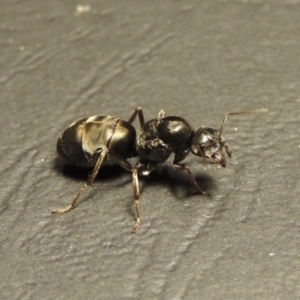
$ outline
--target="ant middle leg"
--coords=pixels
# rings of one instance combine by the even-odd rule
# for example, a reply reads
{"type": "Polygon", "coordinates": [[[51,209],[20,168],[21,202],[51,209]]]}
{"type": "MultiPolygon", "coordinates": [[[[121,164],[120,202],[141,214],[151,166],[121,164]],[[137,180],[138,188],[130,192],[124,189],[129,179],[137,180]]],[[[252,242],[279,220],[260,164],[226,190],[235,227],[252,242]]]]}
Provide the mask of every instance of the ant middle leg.
{"type": "Polygon", "coordinates": [[[131,231],[131,233],[136,233],[137,230],[140,226],[141,221],[140,210],[139,199],[140,201],[140,195],[138,179],[138,170],[137,166],[135,166],[132,173],[132,182],[134,191],[135,201],[136,219],[135,225],[134,226],[131,231]]]}
{"type": "Polygon", "coordinates": [[[138,174],[139,166],[137,165],[133,166],[127,161],[123,158],[117,154],[113,152],[112,152],[108,154],[120,165],[126,170],[130,172],[132,172],[132,182],[134,193],[135,205],[135,209],[136,221],[134,226],[131,231],[131,233],[136,233],[137,229],[140,227],[141,220],[140,211],[140,206],[139,202],[140,198],[139,184],[138,179],[138,174]]]}

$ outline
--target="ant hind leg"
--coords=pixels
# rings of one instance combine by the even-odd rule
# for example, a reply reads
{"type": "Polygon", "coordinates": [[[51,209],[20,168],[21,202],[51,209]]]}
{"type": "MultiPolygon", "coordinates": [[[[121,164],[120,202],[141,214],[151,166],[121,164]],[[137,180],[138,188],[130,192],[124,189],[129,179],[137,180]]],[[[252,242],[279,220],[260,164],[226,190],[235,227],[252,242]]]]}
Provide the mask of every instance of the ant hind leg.
{"type": "Polygon", "coordinates": [[[53,210],[52,213],[60,214],[65,213],[69,211],[74,208],[75,208],[76,203],[79,198],[89,186],[91,186],[100,169],[101,165],[102,165],[105,158],[108,152],[108,149],[106,149],[101,152],[101,153],[93,170],[89,178],[88,179],[80,189],[70,205],[69,205],[66,207],[61,209],[53,210]]]}

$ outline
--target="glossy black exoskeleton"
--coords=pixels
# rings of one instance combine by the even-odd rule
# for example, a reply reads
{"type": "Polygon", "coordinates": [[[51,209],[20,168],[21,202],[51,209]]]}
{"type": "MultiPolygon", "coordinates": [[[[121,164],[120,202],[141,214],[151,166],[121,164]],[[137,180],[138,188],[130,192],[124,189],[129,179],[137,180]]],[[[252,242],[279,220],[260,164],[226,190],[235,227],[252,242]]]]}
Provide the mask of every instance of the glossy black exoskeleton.
{"type": "Polygon", "coordinates": [[[85,191],[87,187],[91,185],[98,173],[102,165],[111,165],[117,163],[128,171],[132,172],[133,185],[135,197],[136,211],[137,218],[136,223],[132,231],[135,232],[140,223],[138,177],[138,172],[137,167],[131,164],[126,160],[137,155],[135,147],[136,141],[136,131],[132,124],[138,114],[141,127],[144,123],[144,118],[141,108],[137,108],[131,117],[128,122],[111,116],[95,116],[88,118],[83,118],[76,121],[69,126],[60,136],[57,143],[57,151],[59,156],[65,160],[68,164],[80,167],[92,167],[94,168],[87,182],[83,185],[70,205],[62,209],[52,211],[52,213],[57,213],[61,214],[69,211],[74,208],[79,197],[85,191]]]}
{"type": "Polygon", "coordinates": [[[185,164],[181,163],[190,152],[206,161],[206,159],[211,159],[222,167],[226,167],[226,154],[231,158],[231,152],[225,140],[221,135],[227,116],[239,114],[258,113],[268,111],[264,109],[247,111],[230,113],[226,115],[222,123],[219,131],[215,129],[206,127],[201,127],[195,130],[190,125],[185,119],[177,116],[165,116],[164,111],[160,111],[158,117],[147,122],[142,126],[142,131],[138,137],[136,149],[140,160],[139,169],[139,174],[148,175],[154,169],[156,165],[164,162],[169,158],[171,154],[175,154],[173,165],[176,168],[184,171],[187,173],[189,180],[196,192],[206,195],[210,195],[209,192],[202,190],[197,183],[189,167],[185,164]]]}
{"type": "Polygon", "coordinates": [[[81,167],[93,167],[93,171],[87,181],[80,189],[70,205],[62,209],[55,210],[51,213],[65,213],[74,208],[79,197],[92,183],[97,175],[102,165],[117,163],[128,171],[132,172],[132,181],[135,199],[136,221],[131,233],[136,233],[141,221],[139,201],[140,197],[138,175],[149,175],[157,165],[166,161],[172,153],[176,155],[173,162],[174,167],[186,172],[194,189],[201,194],[209,195],[208,191],[203,191],[198,185],[189,167],[181,163],[190,152],[204,160],[211,159],[223,167],[227,166],[225,154],[231,157],[231,152],[225,140],[221,135],[227,116],[238,114],[257,113],[268,111],[264,109],[230,113],[225,116],[219,131],[213,128],[201,127],[195,131],[184,118],[176,116],[170,116],[166,117],[164,112],[160,111],[158,117],[145,123],[142,110],[139,106],[128,121],[108,116],[97,116],[81,119],[71,124],[60,136],[57,143],[57,153],[69,164],[81,167]],[[132,124],[138,115],[142,132],[136,137],[135,129],[132,124]],[[137,164],[131,164],[127,159],[138,156],[137,164]]]}

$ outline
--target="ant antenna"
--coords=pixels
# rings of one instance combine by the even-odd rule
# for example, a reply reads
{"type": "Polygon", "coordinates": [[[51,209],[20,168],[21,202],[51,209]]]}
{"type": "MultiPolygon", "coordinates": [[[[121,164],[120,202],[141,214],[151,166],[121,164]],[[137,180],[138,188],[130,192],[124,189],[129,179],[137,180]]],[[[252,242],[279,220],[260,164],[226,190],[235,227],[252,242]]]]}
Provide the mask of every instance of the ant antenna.
{"type": "Polygon", "coordinates": [[[228,117],[232,115],[247,114],[263,113],[268,112],[268,109],[262,108],[263,109],[247,110],[248,111],[233,112],[229,113],[226,115],[225,116],[220,128],[219,132],[219,136],[220,138],[224,127],[224,125],[228,117]]]}

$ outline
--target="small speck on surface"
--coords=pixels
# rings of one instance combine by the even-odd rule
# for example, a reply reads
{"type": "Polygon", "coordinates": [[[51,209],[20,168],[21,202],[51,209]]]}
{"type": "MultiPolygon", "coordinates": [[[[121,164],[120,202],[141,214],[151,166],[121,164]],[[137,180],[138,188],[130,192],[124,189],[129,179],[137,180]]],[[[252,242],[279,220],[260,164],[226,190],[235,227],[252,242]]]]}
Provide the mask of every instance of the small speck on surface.
{"type": "Polygon", "coordinates": [[[76,8],[76,15],[77,15],[88,12],[92,9],[91,8],[89,5],[77,5],[76,8]]]}

